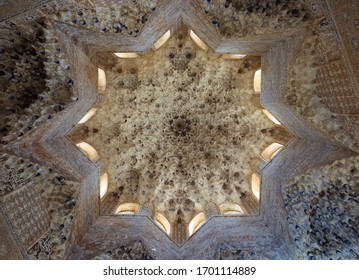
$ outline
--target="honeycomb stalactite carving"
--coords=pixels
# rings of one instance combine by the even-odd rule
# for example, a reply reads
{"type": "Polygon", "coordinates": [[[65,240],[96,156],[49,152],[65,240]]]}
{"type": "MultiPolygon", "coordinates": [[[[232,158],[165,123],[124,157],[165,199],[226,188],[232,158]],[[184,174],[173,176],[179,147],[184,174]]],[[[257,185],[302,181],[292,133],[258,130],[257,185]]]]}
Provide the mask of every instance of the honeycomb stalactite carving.
{"type": "Polygon", "coordinates": [[[311,12],[307,5],[302,1],[288,1],[264,0],[254,1],[248,0],[242,1],[228,0],[224,1],[206,0],[201,0],[201,6],[202,10],[212,25],[217,28],[221,36],[226,38],[241,37],[256,35],[266,34],[300,27],[307,23],[312,16],[311,12]]]}
{"type": "Polygon", "coordinates": [[[177,144],[177,143],[182,145],[187,144],[195,137],[197,129],[198,124],[198,120],[192,117],[190,112],[189,111],[185,112],[177,113],[179,112],[173,112],[166,114],[163,118],[163,127],[162,131],[165,137],[173,144],[177,144]]]}
{"type": "MultiPolygon", "coordinates": [[[[155,52],[137,53],[135,59],[107,61],[113,54],[99,54],[98,61],[108,75],[108,93],[101,92],[99,102],[102,107],[90,121],[75,128],[69,138],[88,142],[96,148],[104,162],[97,166],[109,174],[109,190],[101,202],[101,214],[113,214],[120,204],[129,202],[141,204],[141,214],[150,216],[154,209],[171,221],[171,237],[179,244],[187,240],[188,222],[200,212],[205,212],[207,218],[218,214],[216,207],[226,202],[239,204],[245,213],[258,214],[258,202],[250,194],[251,174],[260,171],[257,165],[260,153],[272,142],[286,143],[291,137],[284,128],[275,127],[252,102],[254,94],[252,80],[254,71],[260,68],[260,58],[251,56],[235,61],[223,61],[206,46],[204,52],[188,38],[187,32],[173,32],[171,27],[171,39],[155,52]]],[[[129,228],[123,242],[122,227],[111,242],[99,239],[90,244],[86,238],[96,236],[98,228],[92,227],[81,244],[70,244],[78,233],[77,222],[88,218],[79,207],[87,199],[78,200],[79,184],[71,181],[49,168],[12,154],[38,157],[37,151],[27,155],[18,144],[35,132],[48,133],[52,122],[61,118],[77,99],[72,69],[59,41],[59,35],[53,27],[53,19],[72,25],[71,33],[92,31],[94,43],[99,36],[126,36],[131,40],[139,35],[152,16],[161,15],[159,1],[137,1],[77,0],[41,1],[42,5],[27,6],[37,1],[28,0],[8,8],[7,1],[0,1],[0,90],[0,258],[62,259],[71,257],[70,248],[78,248],[80,256],[82,246],[103,248],[90,256],[96,259],[153,259],[140,240],[127,245],[129,228]]],[[[217,32],[223,41],[269,34],[281,40],[283,31],[306,30],[306,37],[291,73],[286,98],[288,104],[315,127],[353,150],[358,151],[358,89],[353,77],[358,77],[358,1],[310,0],[286,1],[270,0],[242,1],[220,0],[187,1],[217,32]]],[[[240,234],[232,239],[226,237],[215,255],[218,243],[210,244],[204,251],[219,259],[358,259],[358,157],[352,157],[308,172],[283,185],[283,197],[291,234],[273,237],[258,235],[244,236],[240,234]],[[294,241],[296,254],[291,252],[294,241]]],[[[145,235],[145,241],[157,248],[156,256],[166,255],[170,250],[169,240],[149,240],[145,235]]],[[[94,45],[86,45],[87,39],[78,37],[74,44],[89,51],[94,45]]],[[[173,251],[171,257],[193,257],[193,251],[185,249],[179,254],[173,251]]],[[[198,34],[205,39],[205,29],[198,26],[198,34]]],[[[187,248],[203,244],[190,243],[201,235],[193,237],[187,248]]],[[[132,232],[131,240],[141,239],[138,233],[132,232]]],[[[185,13],[190,10],[183,6],[175,12],[185,13]]],[[[144,235],[154,233],[142,228],[144,235]]],[[[211,41],[208,35],[208,46],[216,46],[211,41]]],[[[203,235],[211,229],[208,223],[203,235]]],[[[128,217],[115,217],[122,222],[128,217]]],[[[215,217],[230,220],[234,217],[215,217]]],[[[135,216],[141,221],[146,217],[135,216]]],[[[233,234],[233,227],[227,230],[233,234]]]]}
{"type": "Polygon", "coordinates": [[[129,202],[134,202],[162,213],[174,225],[179,218],[185,223],[189,223],[192,216],[204,209],[207,202],[213,202],[218,205],[227,201],[245,205],[248,214],[258,212],[258,201],[251,198],[252,194],[250,187],[251,176],[259,161],[260,153],[280,131],[275,126],[252,101],[254,72],[260,67],[260,57],[249,56],[241,60],[222,60],[218,56],[199,50],[183,26],[158,51],[140,55],[137,59],[118,59],[111,61],[107,73],[107,92],[102,102],[96,105],[99,109],[94,117],[86,123],[81,133],[77,128],[68,135],[72,139],[79,139],[79,134],[98,150],[109,175],[109,191],[102,201],[101,212],[105,214],[113,214],[118,205],[129,202]]]}
{"type": "Polygon", "coordinates": [[[0,98],[1,102],[0,119],[0,132],[2,148],[10,147],[11,143],[20,139],[24,136],[31,132],[42,123],[51,119],[75,99],[75,95],[72,90],[73,82],[70,71],[70,66],[59,45],[55,34],[46,18],[39,16],[36,20],[28,22],[26,28],[22,22],[5,21],[1,23],[0,46],[0,98]]]}
{"type": "Polygon", "coordinates": [[[131,1],[131,4],[125,3],[121,3],[121,5],[116,1],[110,1],[96,0],[91,2],[97,6],[95,8],[88,4],[78,5],[73,9],[66,9],[57,14],[55,18],[62,21],[75,25],[79,27],[89,29],[95,31],[107,33],[120,33],[136,37],[139,33],[142,27],[147,21],[152,13],[156,10],[157,2],[156,0],[145,1],[139,0],[131,1]]]}
{"type": "Polygon", "coordinates": [[[121,248],[108,250],[108,251],[95,257],[94,258],[94,259],[101,260],[152,260],[152,258],[145,247],[144,246],[142,241],[136,241],[126,246],[123,246],[119,247],[121,248]]]}
{"type": "Polygon", "coordinates": [[[288,215],[287,219],[289,223],[294,240],[296,244],[298,257],[302,259],[359,259],[359,248],[356,240],[358,240],[358,223],[359,219],[358,208],[359,202],[358,197],[359,193],[358,160],[358,156],[338,161],[330,165],[314,170],[310,173],[299,176],[286,186],[283,193],[285,201],[285,205],[288,215]]]}

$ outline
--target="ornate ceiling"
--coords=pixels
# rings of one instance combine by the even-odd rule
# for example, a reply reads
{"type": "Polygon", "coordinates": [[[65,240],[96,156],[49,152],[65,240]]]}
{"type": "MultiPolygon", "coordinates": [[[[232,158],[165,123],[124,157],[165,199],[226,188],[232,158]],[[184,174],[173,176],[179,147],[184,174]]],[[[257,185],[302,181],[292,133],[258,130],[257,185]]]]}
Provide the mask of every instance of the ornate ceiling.
{"type": "Polygon", "coordinates": [[[338,36],[329,5],[324,1],[259,1],[255,5],[249,1],[176,1],[165,0],[115,4],[111,1],[99,1],[74,4],[69,1],[50,2],[37,11],[30,11],[1,24],[1,50],[2,129],[1,231],[7,245],[0,248],[6,258],[127,258],[131,255],[158,259],[267,258],[271,259],[318,258],[356,258],[358,254],[356,226],[358,222],[357,142],[355,110],[359,100],[355,87],[354,64],[347,64],[351,54],[338,36]],[[261,152],[272,142],[285,142],[290,139],[288,132],[268,119],[261,108],[270,111],[294,138],[269,162],[262,161],[261,152]],[[82,141],[90,143],[99,152],[100,160],[93,163],[74,145],[82,141]],[[121,203],[137,203],[143,208],[135,215],[113,215],[121,203]],[[202,211],[206,216],[206,223],[192,235],[188,235],[188,225],[193,217],[202,211]],[[221,215],[220,206],[226,202],[241,206],[245,215],[221,215]],[[259,101],[253,89],[253,75],[258,68],[262,68],[262,83],[259,101]],[[260,175],[260,201],[255,199],[250,185],[253,172],[260,175]],[[174,231],[169,235],[155,223],[157,213],[166,217],[174,231]],[[109,175],[108,193],[100,200],[100,178],[105,171],[109,175]],[[105,92],[98,91],[98,68],[105,69],[107,84],[105,92]],[[209,48],[205,51],[200,49],[189,36],[189,30],[193,30],[209,48]],[[151,47],[170,29],[171,38],[157,51],[151,47]],[[94,117],[83,125],[77,124],[91,108],[98,108],[94,117]],[[140,54],[134,59],[116,58],[112,53],[133,52],[140,54]],[[347,92],[334,107],[332,93],[337,94],[346,86],[347,92]],[[248,54],[240,60],[226,60],[221,54],[248,54]],[[330,36],[337,38],[335,47],[322,43],[330,36]],[[26,213],[31,213],[30,222],[24,223],[26,213]],[[328,82],[339,70],[336,81],[328,82]],[[339,181],[333,181],[331,169],[339,181]],[[329,241],[337,246],[328,246],[329,241]]]}
{"type": "Polygon", "coordinates": [[[258,214],[258,201],[252,194],[251,186],[252,174],[258,172],[262,151],[274,141],[285,142],[288,133],[276,127],[262,111],[258,101],[259,95],[254,92],[253,85],[254,74],[260,67],[260,56],[251,56],[241,59],[226,59],[216,54],[202,51],[189,36],[189,31],[179,23],[172,30],[172,38],[159,49],[142,54],[137,58],[109,58],[109,65],[106,70],[107,84],[105,93],[101,95],[101,100],[95,105],[98,109],[92,119],[70,132],[70,137],[75,143],[84,141],[94,147],[99,154],[103,165],[103,171],[109,175],[109,184],[108,195],[101,200],[101,214],[113,214],[121,203],[136,203],[154,213],[159,212],[167,218],[171,224],[175,224],[180,218],[187,226],[195,215],[211,207],[217,208],[226,203],[240,205],[245,214],[258,214]]]}

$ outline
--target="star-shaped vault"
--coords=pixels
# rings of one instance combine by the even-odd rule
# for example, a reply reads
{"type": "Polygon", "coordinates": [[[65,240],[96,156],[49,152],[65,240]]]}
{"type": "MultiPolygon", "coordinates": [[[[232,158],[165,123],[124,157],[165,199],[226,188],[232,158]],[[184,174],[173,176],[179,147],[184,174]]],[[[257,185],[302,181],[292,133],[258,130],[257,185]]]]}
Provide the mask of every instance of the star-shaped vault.
{"type": "MultiPolygon", "coordinates": [[[[18,149],[41,162],[50,162],[65,174],[81,183],[80,193],[76,206],[77,217],[71,239],[73,258],[91,258],[100,248],[114,248],[127,241],[142,240],[151,251],[154,258],[163,259],[204,259],[213,256],[222,242],[245,249],[255,248],[276,248],[277,256],[284,258],[295,258],[294,250],[289,237],[281,192],[282,183],[311,167],[328,163],[351,154],[348,150],[314,129],[283,102],[290,71],[304,36],[304,30],[295,30],[272,35],[262,35],[235,40],[225,40],[220,37],[215,29],[205,21],[197,5],[188,0],[180,1],[165,0],[160,2],[155,12],[140,32],[137,39],[119,34],[108,34],[91,31],[54,20],[53,25],[72,65],[73,78],[79,97],[78,101],[58,115],[54,121],[35,133],[18,145],[18,149]],[[158,39],[175,25],[180,20],[196,33],[212,51],[218,54],[244,54],[261,56],[262,82],[260,101],[263,107],[272,113],[291,133],[294,137],[271,162],[262,169],[261,180],[260,210],[258,215],[250,216],[212,216],[200,230],[181,245],[176,245],[147,215],[125,216],[100,216],[99,178],[101,174],[100,169],[86,158],[69,139],[65,136],[96,103],[99,97],[97,90],[98,60],[97,52],[147,52],[158,39]],[[321,158],[316,155],[317,149],[322,151],[321,158]]],[[[183,128],[176,128],[182,134],[183,128]]]]}
{"type": "Polygon", "coordinates": [[[193,230],[188,230],[188,226],[196,228],[194,223],[217,214],[257,215],[259,211],[258,192],[258,171],[263,164],[260,157],[261,152],[274,142],[273,146],[278,149],[292,137],[283,127],[275,125],[264,113],[259,103],[259,95],[253,87],[253,78],[260,67],[260,56],[250,56],[240,59],[233,59],[233,56],[223,56],[200,49],[190,37],[191,33],[180,20],[164,35],[173,34],[163,47],[149,51],[145,54],[116,53],[120,56],[139,56],[135,58],[119,58],[112,54],[99,54],[100,61],[105,64],[107,81],[106,92],[100,95],[101,99],[89,113],[96,111],[95,116],[83,125],[76,126],[69,136],[75,144],[81,146],[89,144],[97,150],[101,158],[101,168],[104,178],[108,178],[109,189],[106,196],[101,200],[101,215],[112,215],[119,211],[128,213],[132,208],[137,213],[150,213],[149,217],[159,222],[170,224],[168,231],[178,244],[184,242],[193,230]],[[192,221],[197,216],[203,218],[192,221]]]}

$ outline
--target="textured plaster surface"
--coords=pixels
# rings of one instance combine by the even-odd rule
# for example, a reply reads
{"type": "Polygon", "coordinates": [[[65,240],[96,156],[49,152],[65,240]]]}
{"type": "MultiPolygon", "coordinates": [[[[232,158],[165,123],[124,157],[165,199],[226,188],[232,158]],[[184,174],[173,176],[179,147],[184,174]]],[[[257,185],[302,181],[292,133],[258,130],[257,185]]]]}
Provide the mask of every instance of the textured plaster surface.
{"type": "Polygon", "coordinates": [[[230,0],[215,0],[211,1],[204,0],[200,1],[201,12],[205,14],[209,22],[214,25],[222,37],[227,38],[242,37],[280,32],[281,31],[301,27],[308,22],[312,16],[307,4],[303,1],[288,1],[266,0],[259,0],[255,1],[247,0],[242,1],[230,0]]]}
{"type": "MultiPolygon", "coordinates": [[[[278,259],[283,258],[354,259],[358,257],[357,212],[357,157],[333,163],[336,159],[354,155],[342,147],[357,151],[358,131],[358,94],[355,79],[357,75],[357,45],[356,22],[358,15],[357,1],[320,1],[283,1],[278,5],[270,6],[273,1],[258,1],[245,7],[239,7],[235,1],[136,1],[134,6],[120,2],[118,10],[111,10],[112,2],[105,7],[102,1],[72,1],[58,0],[31,9],[31,0],[1,8],[7,19],[1,22],[0,39],[0,125],[2,161],[0,189],[1,203],[1,242],[7,245],[0,248],[1,258],[11,259],[22,258],[95,258],[111,251],[115,257],[123,257],[123,245],[127,257],[138,240],[142,240],[145,248],[158,250],[150,256],[156,259],[195,258],[217,258],[242,259],[261,258],[278,259]],[[213,217],[180,248],[175,244],[147,217],[99,217],[98,180],[99,170],[63,136],[95,103],[96,71],[93,54],[98,50],[121,51],[148,50],[155,41],[168,30],[179,16],[211,47],[217,51],[262,54],[268,52],[275,57],[270,66],[265,63],[264,76],[270,77],[270,87],[282,93],[287,82],[279,79],[286,76],[282,58],[296,60],[289,82],[286,105],[267,102],[266,106],[299,137],[289,143],[273,162],[267,165],[262,175],[264,211],[255,217],[213,217]],[[41,197],[43,201],[31,220],[34,225],[49,225],[22,234],[21,220],[25,218],[17,204],[30,195],[29,206],[41,197]],[[272,50],[290,34],[295,34],[296,39],[306,35],[297,60],[291,45],[278,57],[272,50]],[[19,215],[10,217],[7,212],[14,204],[19,215]],[[308,168],[313,170],[289,183],[294,175],[304,173],[308,168]],[[62,187],[53,182],[57,176],[59,182],[66,182],[62,187]],[[72,183],[67,177],[75,178],[80,183],[72,183]],[[298,37],[293,28],[302,28],[298,37]],[[269,3],[266,9],[260,6],[265,2],[269,3]],[[6,197],[16,198],[10,204],[6,197]],[[67,22],[51,22],[51,18],[67,22]],[[283,195],[279,186],[285,186],[283,195]],[[38,166],[32,171],[30,164],[38,166]],[[317,181],[323,175],[323,182],[317,181]]],[[[190,136],[197,136],[198,130],[187,133],[186,125],[174,127],[190,136]]],[[[175,147],[175,142],[168,137],[170,128],[160,135],[175,147]]],[[[128,91],[137,85],[131,77],[125,84],[128,91]]],[[[179,58],[172,66],[179,70],[184,65],[179,58]]],[[[191,144],[189,137],[184,137],[183,147],[191,144]]],[[[131,190],[126,190],[126,195],[131,197],[131,190]]],[[[261,94],[262,101],[268,99],[261,94]]],[[[3,1],[5,5],[13,1],[3,1]]]]}
{"type": "Polygon", "coordinates": [[[292,181],[286,185],[283,191],[283,195],[287,212],[287,219],[289,223],[293,239],[296,245],[298,259],[359,259],[359,239],[358,234],[359,212],[359,188],[358,157],[350,157],[313,170],[305,174],[298,176],[292,181]]]}
{"type": "MultiPolygon", "coordinates": [[[[181,215],[188,224],[194,215],[205,210],[208,204],[235,203],[242,206],[244,202],[252,197],[251,178],[260,162],[260,154],[280,133],[255,102],[253,83],[254,72],[260,68],[260,57],[251,57],[241,60],[224,60],[219,56],[199,50],[186,33],[175,34],[160,50],[143,55],[137,59],[113,59],[107,73],[107,89],[100,102],[95,105],[99,108],[95,116],[83,128],[87,133],[81,132],[83,139],[94,147],[99,153],[104,164],[104,169],[109,175],[109,192],[102,202],[104,214],[113,214],[120,204],[131,202],[164,214],[172,223],[181,215]]],[[[245,214],[254,214],[259,211],[254,202],[246,202],[254,204],[246,210],[245,214]]]]}
{"type": "Polygon", "coordinates": [[[0,197],[8,220],[21,242],[21,246],[26,252],[26,258],[35,259],[47,259],[52,258],[59,259],[64,258],[74,219],[74,209],[77,193],[78,195],[78,185],[66,179],[49,168],[33,163],[27,160],[6,154],[1,154],[0,158],[1,166],[0,171],[2,175],[0,181],[1,195],[0,197]],[[17,165],[21,168],[16,169],[17,165]]]}

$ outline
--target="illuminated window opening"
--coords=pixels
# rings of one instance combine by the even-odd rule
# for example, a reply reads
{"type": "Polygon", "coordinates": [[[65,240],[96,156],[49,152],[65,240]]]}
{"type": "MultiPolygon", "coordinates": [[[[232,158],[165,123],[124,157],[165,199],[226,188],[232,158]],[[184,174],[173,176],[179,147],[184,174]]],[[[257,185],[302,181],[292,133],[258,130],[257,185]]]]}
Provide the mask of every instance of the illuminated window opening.
{"type": "Polygon", "coordinates": [[[254,89],[255,93],[259,94],[261,91],[261,69],[260,69],[256,71],[254,77],[254,89]]]}
{"type": "Polygon", "coordinates": [[[108,189],[108,175],[109,174],[105,173],[100,177],[100,199],[102,199],[105,195],[108,189]]]}
{"type": "Polygon", "coordinates": [[[189,235],[191,236],[193,234],[204,224],[206,219],[204,213],[202,212],[198,214],[191,220],[191,221],[188,227],[189,231],[189,235]]]}
{"type": "Polygon", "coordinates": [[[232,203],[224,203],[219,206],[221,214],[226,215],[240,215],[244,214],[243,210],[242,209],[238,204],[232,203]]]}
{"type": "Polygon", "coordinates": [[[126,203],[119,205],[119,206],[115,212],[115,214],[122,215],[133,215],[137,213],[139,211],[140,207],[138,204],[134,203],[126,203]]]}
{"type": "Polygon", "coordinates": [[[165,34],[161,36],[161,38],[154,43],[154,45],[155,49],[159,49],[162,45],[166,43],[166,41],[170,38],[171,34],[170,30],[168,30],[165,34]]]}
{"type": "Polygon", "coordinates": [[[281,123],[268,111],[264,109],[263,110],[264,114],[274,123],[278,125],[281,125],[281,123]]]}
{"type": "Polygon", "coordinates": [[[122,58],[137,58],[138,56],[138,54],[137,53],[123,52],[117,52],[119,53],[114,53],[117,57],[122,58]]]}
{"type": "Polygon", "coordinates": [[[246,55],[240,54],[225,54],[221,57],[224,59],[241,59],[245,57],[246,57],[246,55]]]}
{"type": "Polygon", "coordinates": [[[282,144],[277,143],[273,143],[267,147],[262,153],[261,156],[268,161],[272,159],[280,150],[283,146],[282,144]]]}
{"type": "Polygon", "coordinates": [[[165,232],[169,235],[170,235],[171,231],[171,226],[169,222],[162,214],[158,213],[157,213],[154,220],[157,225],[165,232]]]}
{"type": "Polygon", "coordinates": [[[199,47],[203,50],[205,51],[207,50],[207,46],[195,33],[191,30],[190,32],[190,36],[192,39],[197,45],[199,47]]]}
{"type": "Polygon", "coordinates": [[[260,179],[258,175],[254,173],[252,175],[251,187],[253,195],[259,200],[260,194],[260,179]]]}
{"type": "Polygon", "coordinates": [[[279,152],[282,148],[283,147],[279,148],[272,154],[271,159],[275,157],[279,152]]]}
{"type": "Polygon", "coordinates": [[[90,160],[94,161],[98,159],[99,157],[99,155],[97,151],[89,144],[85,142],[81,142],[75,145],[81,149],[90,160]]]}
{"type": "Polygon", "coordinates": [[[106,90],[106,75],[105,71],[99,68],[98,69],[98,91],[101,92],[105,92],[106,90]]]}
{"type": "Polygon", "coordinates": [[[97,110],[97,108],[92,108],[89,112],[88,110],[88,114],[87,112],[86,114],[78,123],[78,124],[82,124],[90,120],[95,114],[97,110]]]}

